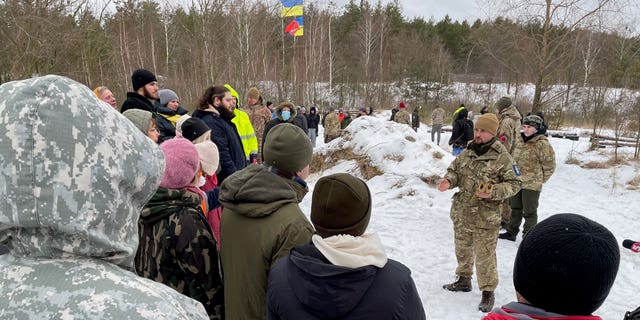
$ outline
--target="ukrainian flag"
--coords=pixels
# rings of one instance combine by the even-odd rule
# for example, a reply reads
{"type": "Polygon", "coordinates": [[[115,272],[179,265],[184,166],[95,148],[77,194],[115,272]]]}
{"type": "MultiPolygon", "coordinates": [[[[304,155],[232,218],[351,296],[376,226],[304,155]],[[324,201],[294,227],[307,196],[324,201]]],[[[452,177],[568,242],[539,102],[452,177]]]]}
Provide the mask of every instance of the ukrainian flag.
{"type": "Polygon", "coordinates": [[[281,13],[281,17],[298,16],[302,16],[303,14],[303,0],[280,0],[283,6],[281,13]]]}
{"type": "Polygon", "coordinates": [[[304,32],[303,19],[302,15],[293,19],[285,28],[285,32],[290,34],[294,36],[303,36],[304,32]]]}

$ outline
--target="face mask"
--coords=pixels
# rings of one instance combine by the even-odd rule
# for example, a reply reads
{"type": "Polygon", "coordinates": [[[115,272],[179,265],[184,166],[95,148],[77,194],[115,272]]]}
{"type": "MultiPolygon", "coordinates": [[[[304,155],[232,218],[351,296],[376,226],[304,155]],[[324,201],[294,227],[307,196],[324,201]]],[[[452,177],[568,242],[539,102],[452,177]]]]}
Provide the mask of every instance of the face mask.
{"type": "Polygon", "coordinates": [[[281,114],[283,120],[285,121],[289,120],[291,115],[290,111],[282,111],[281,114]]]}
{"type": "Polygon", "coordinates": [[[197,187],[199,188],[205,185],[206,183],[206,178],[204,176],[200,176],[198,180],[197,187]]]}

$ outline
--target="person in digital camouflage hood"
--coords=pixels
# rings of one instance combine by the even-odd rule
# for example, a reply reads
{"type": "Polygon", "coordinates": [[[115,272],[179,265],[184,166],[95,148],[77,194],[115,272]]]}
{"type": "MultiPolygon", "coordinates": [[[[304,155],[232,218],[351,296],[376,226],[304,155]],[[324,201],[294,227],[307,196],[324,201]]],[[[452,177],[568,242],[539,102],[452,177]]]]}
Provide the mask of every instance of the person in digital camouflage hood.
{"type": "Polygon", "coordinates": [[[123,319],[207,319],[203,305],[163,285],[133,274],[133,258],[138,246],[137,223],[141,209],[158,187],[164,172],[164,157],[157,146],[116,110],[100,102],[90,89],[70,79],[54,75],[6,83],[0,86],[0,206],[0,244],[6,244],[10,252],[0,257],[0,316],[7,319],[58,319],[65,318],[88,319],[100,318],[123,319]]]}

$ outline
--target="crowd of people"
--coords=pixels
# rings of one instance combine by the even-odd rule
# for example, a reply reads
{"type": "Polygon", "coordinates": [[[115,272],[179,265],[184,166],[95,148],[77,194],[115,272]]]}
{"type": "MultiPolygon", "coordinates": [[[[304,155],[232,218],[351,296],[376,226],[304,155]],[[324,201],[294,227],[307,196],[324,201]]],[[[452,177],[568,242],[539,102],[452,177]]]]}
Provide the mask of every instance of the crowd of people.
{"type": "MultiPolygon", "coordinates": [[[[427,319],[410,270],[400,262],[388,258],[377,234],[366,232],[373,211],[371,193],[365,181],[344,172],[319,178],[312,194],[310,222],[298,206],[309,190],[306,182],[320,123],[324,126],[325,143],[337,138],[352,120],[349,112],[331,109],[321,118],[316,108],[297,107],[290,102],[264,103],[258,87],[248,88],[244,108],[237,92],[228,84],[206,87],[191,116],[180,104],[179,94],[169,89],[159,89],[155,74],[142,68],[132,72],[132,89],[118,111],[111,90],[101,86],[94,90],[63,76],[46,76],[0,85],[0,180],[6,184],[0,191],[0,243],[9,247],[0,260],[0,314],[10,318],[253,319],[427,319]]],[[[526,116],[521,125],[513,121],[515,107],[507,96],[496,103],[497,113],[485,112],[473,123],[464,107],[456,111],[454,126],[464,138],[449,141],[459,152],[436,188],[441,191],[459,187],[451,206],[457,263],[456,280],[443,286],[447,291],[471,291],[474,263],[482,298],[478,307],[488,319],[601,319],[591,315],[605,300],[617,274],[620,257],[616,239],[603,225],[575,214],[559,214],[538,223],[536,213],[540,191],[555,169],[554,152],[541,131],[544,121],[537,115],[526,116]],[[498,281],[495,250],[498,238],[514,241],[524,218],[523,238],[514,263],[514,282],[518,300],[493,310],[494,294],[498,281]],[[508,203],[512,211],[504,233],[500,235],[502,203],[508,203]]],[[[402,102],[391,118],[418,131],[420,106],[410,114],[402,102]]],[[[442,108],[436,108],[431,118],[439,142],[444,115],[442,108]]],[[[372,116],[372,108],[362,108],[357,116],[372,116]]]]}

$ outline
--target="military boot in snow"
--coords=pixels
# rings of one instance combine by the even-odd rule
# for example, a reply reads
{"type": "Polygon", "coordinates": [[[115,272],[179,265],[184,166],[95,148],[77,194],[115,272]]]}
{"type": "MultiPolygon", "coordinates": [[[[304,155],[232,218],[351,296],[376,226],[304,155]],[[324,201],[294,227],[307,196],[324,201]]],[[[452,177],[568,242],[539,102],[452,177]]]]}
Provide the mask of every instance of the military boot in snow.
{"type": "Polygon", "coordinates": [[[443,285],[443,288],[450,291],[457,291],[468,292],[472,290],[471,279],[471,277],[463,276],[459,276],[455,282],[448,284],[443,285]]]}
{"type": "Polygon", "coordinates": [[[493,291],[482,291],[482,298],[480,303],[478,307],[480,311],[485,312],[489,312],[493,307],[495,300],[494,294],[493,291]]]}

